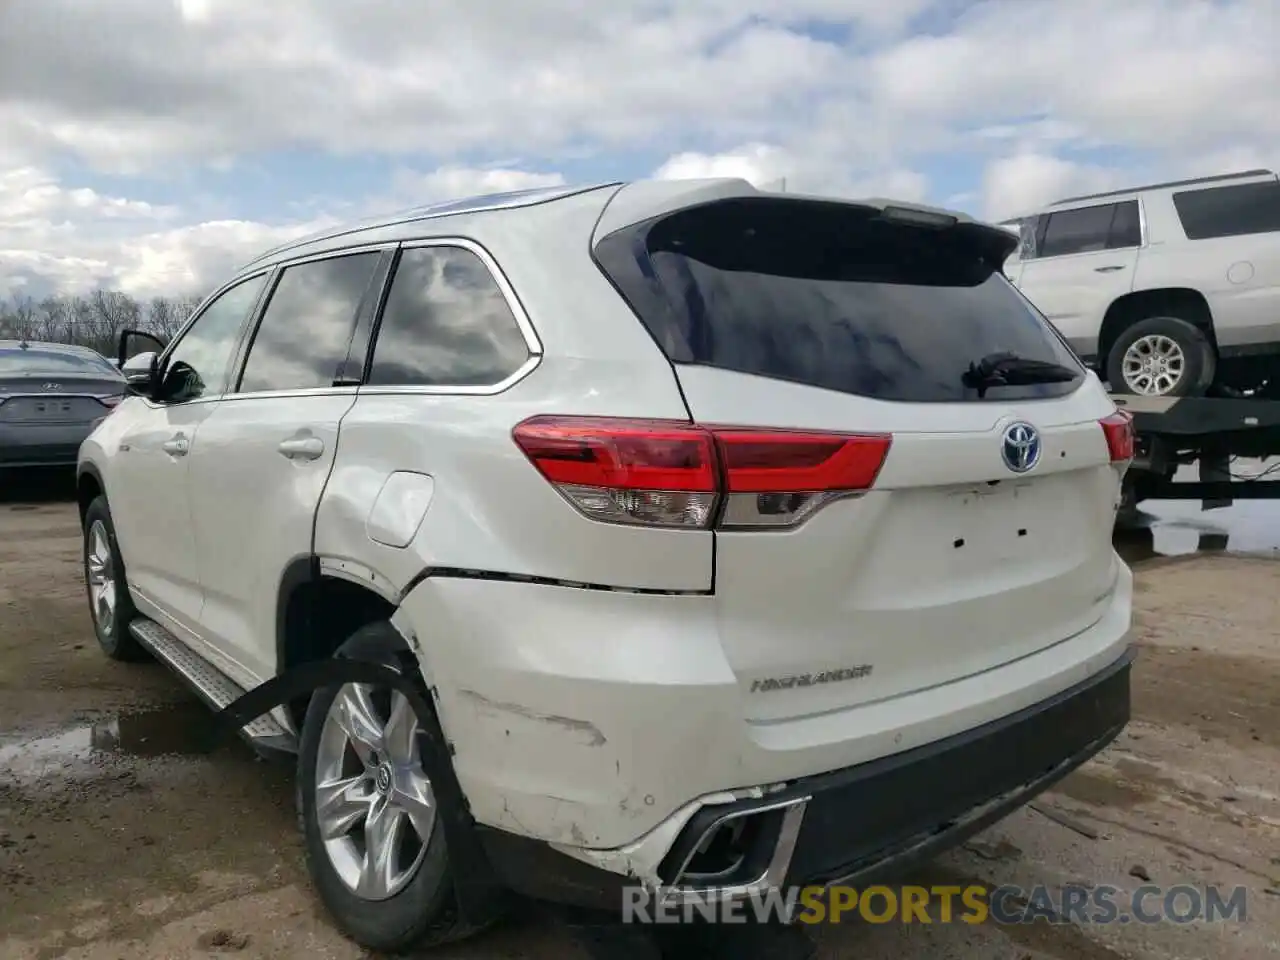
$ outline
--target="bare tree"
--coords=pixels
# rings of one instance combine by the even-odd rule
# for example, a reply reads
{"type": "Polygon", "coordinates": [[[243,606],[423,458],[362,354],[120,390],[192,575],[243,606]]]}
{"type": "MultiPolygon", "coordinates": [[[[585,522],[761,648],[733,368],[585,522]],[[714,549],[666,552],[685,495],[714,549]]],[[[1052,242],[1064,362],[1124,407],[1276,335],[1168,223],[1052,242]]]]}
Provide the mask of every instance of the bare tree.
{"type": "Polygon", "coordinates": [[[188,296],[172,297],[155,296],[144,304],[127,294],[112,290],[98,290],[85,296],[73,295],[48,296],[38,302],[25,295],[0,300],[0,339],[22,339],[72,343],[90,347],[108,356],[114,355],[120,330],[129,328],[145,330],[167,340],[179,330],[200,302],[201,298],[188,296]]]}
{"type": "Polygon", "coordinates": [[[39,318],[34,301],[29,297],[15,297],[8,304],[6,308],[0,311],[0,329],[5,337],[22,340],[36,338],[40,330],[39,318]]]}
{"type": "Polygon", "coordinates": [[[185,321],[189,313],[183,309],[184,305],[183,300],[161,297],[153,297],[148,306],[146,323],[143,328],[166,340],[172,338],[185,321]]]}

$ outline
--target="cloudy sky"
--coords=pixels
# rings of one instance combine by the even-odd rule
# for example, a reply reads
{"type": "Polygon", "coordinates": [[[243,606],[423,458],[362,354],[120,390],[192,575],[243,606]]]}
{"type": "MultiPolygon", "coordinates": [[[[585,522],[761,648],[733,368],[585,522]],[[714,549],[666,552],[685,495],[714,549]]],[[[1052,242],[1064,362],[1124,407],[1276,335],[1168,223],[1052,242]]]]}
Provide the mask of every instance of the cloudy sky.
{"type": "Polygon", "coordinates": [[[138,295],[200,292],[253,252],[334,220],[456,196],[535,185],[659,176],[735,175],[761,183],[787,177],[788,189],[923,199],[997,218],[1075,190],[1280,163],[1280,0],[442,0],[5,0],[0,6],[0,294],[111,286],[138,295]]]}

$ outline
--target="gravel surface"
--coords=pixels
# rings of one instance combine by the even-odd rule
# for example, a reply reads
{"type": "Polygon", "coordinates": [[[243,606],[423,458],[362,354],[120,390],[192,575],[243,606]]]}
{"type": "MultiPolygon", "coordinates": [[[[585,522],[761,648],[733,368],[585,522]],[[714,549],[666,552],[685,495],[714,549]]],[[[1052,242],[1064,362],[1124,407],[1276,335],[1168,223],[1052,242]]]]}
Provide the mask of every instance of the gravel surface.
{"type": "MultiPolygon", "coordinates": [[[[301,865],[288,768],[257,761],[238,741],[198,753],[210,716],[161,666],[111,664],[96,647],[83,595],[77,515],[61,477],[31,482],[0,502],[0,958],[358,958],[366,955],[334,932],[312,896],[301,865]]],[[[1113,884],[1130,891],[1145,883],[1247,886],[1247,921],[1211,924],[1005,925],[848,923],[812,931],[822,957],[995,960],[1173,958],[1247,959],[1280,956],[1280,563],[1266,557],[1217,554],[1139,560],[1134,722],[1119,742],[1031,808],[1020,811],[913,878],[919,883],[1113,884]]],[[[588,957],[586,947],[535,909],[485,936],[434,954],[444,958],[563,958],[588,957]]],[[[1140,537],[1131,557],[1151,553],[1140,537]]]]}

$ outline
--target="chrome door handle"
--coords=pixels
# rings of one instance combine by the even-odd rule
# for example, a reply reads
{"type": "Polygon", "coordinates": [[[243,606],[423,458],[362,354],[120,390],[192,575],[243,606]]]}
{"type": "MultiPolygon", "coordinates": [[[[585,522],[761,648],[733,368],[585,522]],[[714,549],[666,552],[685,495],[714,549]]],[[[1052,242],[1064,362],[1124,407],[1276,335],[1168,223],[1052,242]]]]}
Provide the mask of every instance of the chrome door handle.
{"type": "Polygon", "coordinates": [[[1095,272],[1104,273],[1115,272],[1126,268],[1122,265],[1110,265],[1101,267],[1095,268],[1095,272]]]}
{"type": "Polygon", "coordinates": [[[313,460],[319,458],[324,453],[324,443],[319,437],[307,437],[305,438],[295,438],[282,441],[278,446],[278,451],[287,458],[313,460]]]}
{"type": "Polygon", "coordinates": [[[186,437],[182,434],[177,434],[176,436],[163,442],[161,446],[164,452],[176,457],[185,456],[189,450],[189,445],[186,437]]]}

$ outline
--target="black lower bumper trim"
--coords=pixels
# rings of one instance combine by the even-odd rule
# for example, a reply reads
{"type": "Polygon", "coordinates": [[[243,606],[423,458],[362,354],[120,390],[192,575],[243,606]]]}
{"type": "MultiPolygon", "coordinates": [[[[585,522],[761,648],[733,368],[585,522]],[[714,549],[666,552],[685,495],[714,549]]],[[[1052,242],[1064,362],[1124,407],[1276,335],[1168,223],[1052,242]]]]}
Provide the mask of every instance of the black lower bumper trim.
{"type": "Polygon", "coordinates": [[[1130,654],[1099,675],[1045,702],[957,736],[827,776],[809,779],[794,787],[811,795],[788,875],[791,883],[827,882],[856,875],[902,851],[912,849],[933,835],[949,834],[954,843],[964,839],[955,832],[990,804],[1009,813],[1002,799],[1024,802],[1092,757],[1118,735],[1130,718],[1130,654]]]}
{"type": "Polygon", "coordinates": [[[36,445],[25,445],[0,446],[0,466],[7,467],[70,466],[76,466],[79,449],[79,444],[46,444],[36,445]]]}
{"type": "MultiPolygon", "coordinates": [[[[908,869],[956,845],[1020,807],[1098,753],[1118,736],[1130,718],[1130,676],[1132,653],[1128,652],[1086,681],[1026,709],[955,736],[854,767],[794,781],[765,800],[707,807],[690,819],[658,871],[666,883],[713,822],[726,814],[804,797],[809,799],[787,877],[787,885],[863,883],[908,869]]],[[[624,889],[636,880],[592,867],[540,843],[492,829],[482,829],[483,843],[502,882],[527,896],[596,909],[619,910],[624,889]]]]}
{"type": "Polygon", "coordinates": [[[478,826],[476,831],[498,881],[514,892],[527,898],[613,914],[622,910],[626,888],[635,886],[636,879],[598,868],[556,850],[544,842],[490,827],[478,826]]]}

